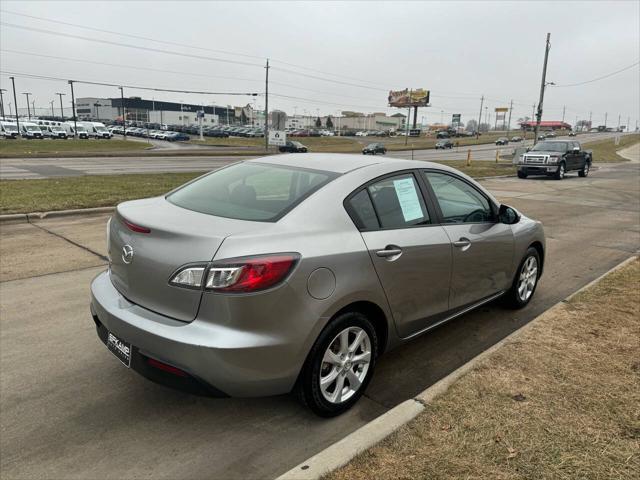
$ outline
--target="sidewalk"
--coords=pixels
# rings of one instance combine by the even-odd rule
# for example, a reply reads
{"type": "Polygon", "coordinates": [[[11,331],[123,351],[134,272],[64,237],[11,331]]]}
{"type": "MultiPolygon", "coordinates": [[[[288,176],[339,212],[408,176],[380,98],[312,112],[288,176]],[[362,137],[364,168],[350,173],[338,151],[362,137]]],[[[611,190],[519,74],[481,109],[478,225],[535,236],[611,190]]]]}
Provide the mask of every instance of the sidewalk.
{"type": "Polygon", "coordinates": [[[349,464],[324,478],[330,479],[467,478],[509,479],[532,478],[600,478],[635,479],[640,469],[640,391],[638,384],[640,377],[640,261],[636,260],[565,303],[547,312],[517,340],[504,346],[453,385],[445,394],[428,404],[419,416],[376,446],[360,454],[349,464]]]}

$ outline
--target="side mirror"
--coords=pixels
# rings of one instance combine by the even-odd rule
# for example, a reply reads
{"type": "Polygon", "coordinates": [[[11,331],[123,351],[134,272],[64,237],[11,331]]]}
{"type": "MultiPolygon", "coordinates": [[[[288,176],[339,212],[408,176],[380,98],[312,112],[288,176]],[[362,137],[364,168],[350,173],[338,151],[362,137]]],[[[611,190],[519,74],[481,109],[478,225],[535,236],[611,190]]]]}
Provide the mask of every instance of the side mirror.
{"type": "Polygon", "coordinates": [[[574,153],[578,153],[580,152],[580,148],[578,147],[573,147],[572,152],[574,153]]]}
{"type": "Polygon", "coordinates": [[[501,204],[499,208],[498,216],[501,223],[510,225],[518,223],[520,220],[520,216],[517,211],[513,208],[503,204],[501,204]]]}
{"type": "Polygon", "coordinates": [[[527,152],[531,151],[531,147],[527,147],[526,149],[526,153],[527,152]]]}

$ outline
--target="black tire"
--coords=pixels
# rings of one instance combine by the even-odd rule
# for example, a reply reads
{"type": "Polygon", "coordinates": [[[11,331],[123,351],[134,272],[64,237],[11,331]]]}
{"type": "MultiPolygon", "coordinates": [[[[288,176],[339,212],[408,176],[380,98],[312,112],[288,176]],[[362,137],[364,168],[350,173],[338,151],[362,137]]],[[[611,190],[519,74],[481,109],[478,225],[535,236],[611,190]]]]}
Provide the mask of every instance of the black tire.
{"type": "Polygon", "coordinates": [[[541,268],[540,256],[537,249],[533,247],[529,247],[518,267],[511,286],[510,290],[505,294],[504,299],[507,305],[512,308],[517,309],[523,308],[528,304],[535,293],[540,276],[541,268]],[[533,289],[527,299],[522,299],[518,292],[518,286],[521,274],[526,263],[530,257],[534,257],[537,265],[537,274],[533,288],[533,289]]]}
{"type": "Polygon", "coordinates": [[[529,175],[525,172],[518,170],[517,173],[518,178],[522,179],[526,179],[528,176],[529,175]]]}
{"type": "Polygon", "coordinates": [[[366,316],[358,312],[346,312],[336,317],[326,326],[317,339],[308,355],[295,387],[295,392],[301,402],[316,414],[323,417],[331,417],[339,415],[351,408],[359,399],[366,389],[368,384],[373,376],[379,348],[375,329],[366,316]],[[358,390],[343,403],[332,403],[325,399],[320,388],[320,377],[324,354],[337,335],[348,327],[358,327],[364,330],[369,336],[371,347],[371,357],[367,373],[358,390]]]}
{"type": "Polygon", "coordinates": [[[586,161],[584,166],[578,173],[579,177],[583,177],[583,178],[588,176],[590,169],[590,162],[586,161]]]}
{"type": "Polygon", "coordinates": [[[559,165],[557,170],[555,174],[554,173],[554,178],[557,180],[563,180],[565,176],[566,172],[566,166],[565,162],[561,162],[559,165]]]}

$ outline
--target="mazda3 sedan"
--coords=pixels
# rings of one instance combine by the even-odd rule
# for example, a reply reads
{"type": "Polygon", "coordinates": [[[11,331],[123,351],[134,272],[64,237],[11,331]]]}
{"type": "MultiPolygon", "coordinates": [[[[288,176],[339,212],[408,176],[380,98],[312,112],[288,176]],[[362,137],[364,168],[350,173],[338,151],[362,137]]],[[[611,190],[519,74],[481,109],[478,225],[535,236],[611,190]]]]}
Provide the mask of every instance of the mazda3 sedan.
{"type": "Polygon", "coordinates": [[[107,225],[109,269],[96,277],[91,284],[91,310],[100,339],[122,363],[154,381],[190,391],[218,396],[263,396],[294,392],[318,415],[334,416],[348,409],[359,399],[372,377],[380,354],[502,295],[514,307],[524,307],[531,299],[544,266],[545,238],[541,224],[500,203],[473,180],[454,169],[439,164],[356,155],[322,154],[294,154],[261,158],[234,164],[200,177],[163,196],[121,203],[107,225]]]}

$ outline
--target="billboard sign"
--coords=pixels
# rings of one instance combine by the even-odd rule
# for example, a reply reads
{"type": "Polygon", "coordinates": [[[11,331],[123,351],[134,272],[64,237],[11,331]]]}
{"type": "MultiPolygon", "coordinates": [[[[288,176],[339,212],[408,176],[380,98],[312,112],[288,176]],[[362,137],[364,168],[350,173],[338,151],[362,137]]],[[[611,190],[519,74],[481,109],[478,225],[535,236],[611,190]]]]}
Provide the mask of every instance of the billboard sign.
{"type": "Polygon", "coordinates": [[[452,124],[455,125],[459,125],[461,120],[461,114],[452,114],[452,124]]]}
{"type": "Polygon", "coordinates": [[[428,106],[429,102],[430,90],[421,89],[406,89],[398,91],[390,91],[388,97],[388,104],[392,107],[413,107],[428,106]]]}
{"type": "Polygon", "coordinates": [[[286,134],[284,131],[276,130],[270,130],[269,133],[268,144],[276,146],[286,146],[286,134]]]}
{"type": "Polygon", "coordinates": [[[508,107],[497,107],[496,109],[495,107],[495,112],[498,113],[508,112],[508,107]]]}

